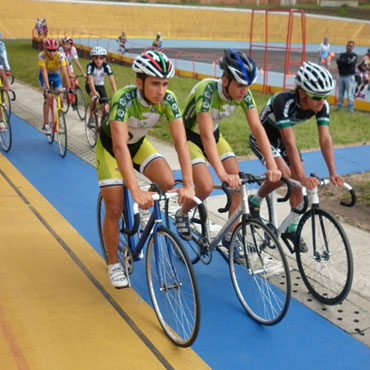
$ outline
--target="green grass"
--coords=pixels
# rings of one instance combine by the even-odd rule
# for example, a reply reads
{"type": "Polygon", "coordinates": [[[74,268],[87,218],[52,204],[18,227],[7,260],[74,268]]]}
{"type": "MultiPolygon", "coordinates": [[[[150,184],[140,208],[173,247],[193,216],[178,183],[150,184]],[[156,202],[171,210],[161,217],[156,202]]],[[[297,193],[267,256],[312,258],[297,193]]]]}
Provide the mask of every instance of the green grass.
{"type": "MultiPolygon", "coordinates": [[[[370,128],[369,121],[370,117],[368,113],[357,112],[350,114],[344,111],[338,112],[332,106],[331,121],[331,132],[333,139],[334,145],[339,146],[362,144],[370,142],[370,128]]],[[[38,75],[39,71],[38,64],[38,55],[39,51],[32,48],[31,41],[23,40],[21,41],[9,41],[5,42],[7,48],[9,61],[12,68],[12,72],[16,79],[35,87],[39,87],[38,75]]],[[[242,110],[238,109],[232,116],[222,121],[220,125],[222,133],[229,142],[237,155],[251,155],[248,143],[249,128],[242,110]]],[[[299,125],[294,128],[296,134],[298,147],[302,150],[314,149],[319,147],[317,129],[315,120],[311,119],[303,124],[299,125]]],[[[183,110],[186,99],[189,92],[197,80],[191,78],[175,77],[170,82],[169,87],[177,96],[180,105],[183,110]]],[[[117,87],[119,88],[134,82],[135,76],[131,68],[115,65],[111,65],[114,71],[117,87]]],[[[151,132],[152,135],[167,141],[171,140],[166,122],[163,119],[151,132]]],[[[255,92],[254,94],[257,105],[261,111],[269,96],[255,92]]],[[[85,68],[89,60],[80,58],[81,65],[85,68]]],[[[107,91],[110,96],[111,93],[109,82],[106,82],[107,91]]]]}

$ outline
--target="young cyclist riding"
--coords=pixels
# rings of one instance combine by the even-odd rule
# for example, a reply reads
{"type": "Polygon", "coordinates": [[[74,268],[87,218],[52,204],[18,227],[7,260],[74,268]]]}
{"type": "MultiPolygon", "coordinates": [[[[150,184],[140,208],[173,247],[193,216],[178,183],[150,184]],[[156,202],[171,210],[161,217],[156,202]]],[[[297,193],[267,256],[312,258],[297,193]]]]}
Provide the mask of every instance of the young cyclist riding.
{"type": "Polygon", "coordinates": [[[154,204],[151,193],[141,191],[135,175],[134,169],[142,173],[153,182],[159,184],[163,191],[171,190],[174,184],[174,179],[172,171],[164,157],[157,151],[146,136],[147,132],[164,116],[168,119],[171,134],[177,151],[183,177],[183,188],[178,190],[180,203],[191,200],[194,195],[190,156],[186,140],[186,136],[181,113],[175,95],[167,89],[168,81],[174,74],[174,66],[162,52],[149,51],[137,57],[134,61],[132,67],[136,74],[136,85],[129,85],[119,90],[115,93],[111,102],[111,110],[108,122],[103,125],[97,142],[96,155],[98,179],[105,206],[105,213],[103,225],[103,234],[108,253],[108,272],[112,285],[117,288],[127,287],[128,282],[123,269],[118,260],[117,252],[119,236],[119,221],[122,214],[123,200],[122,183],[126,184],[134,200],[141,209],[147,209],[154,204]]]}
{"type": "Polygon", "coordinates": [[[113,91],[114,92],[118,91],[117,90],[112,68],[111,68],[110,64],[106,62],[106,58],[107,52],[105,48],[97,46],[92,49],[90,53],[92,60],[87,66],[87,75],[86,90],[92,99],[90,105],[90,117],[87,125],[91,128],[95,127],[95,119],[92,114],[92,111],[95,105],[93,100],[94,96],[98,98],[104,112],[109,112],[109,105],[105,99],[108,97],[105,89],[104,82],[105,74],[107,74],[113,91]]]}
{"type": "Polygon", "coordinates": [[[60,99],[63,104],[63,92],[64,90],[60,73],[61,70],[65,79],[66,85],[69,91],[71,87],[67,66],[67,62],[64,54],[58,51],[59,47],[59,43],[58,40],[51,38],[46,38],[43,42],[44,51],[40,52],[38,58],[39,59],[38,63],[40,68],[39,79],[41,85],[44,91],[43,92],[45,99],[43,106],[43,129],[46,135],[51,135],[51,128],[48,121],[49,109],[52,98],[50,93],[51,86],[56,91],[60,92],[60,99]]]}
{"type": "MultiPolygon", "coordinates": [[[[222,135],[219,128],[219,122],[230,115],[240,106],[244,112],[248,124],[260,144],[266,158],[267,176],[272,181],[279,181],[281,174],[277,167],[272,154],[269,141],[260,121],[252,93],[248,87],[257,79],[257,69],[253,60],[238,50],[228,48],[219,64],[224,73],[222,79],[206,79],[199,82],[194,86],[187,100],[184,116],[184,121],[192,160],[194,181],[196,188],[196,196],[203,200],[210,194],[213,188],[213,182],[211,174],[206,165],[206,159],[210,162],[221,182],[225,182],[231,187],[240,187],[239,168],[237,160],[229,144],[222,135]]],[[[191,239],[191,233],[189,227],[188,211],[195,206],[194,202],[186,202],[181,209],[177,211],[175,219],[178,232],[183,239],[191,239]]],[[[233,193],[232,203],[229,212],[230,216],[241,202],[240,193],[233,193]]],[[[228,248],[232,233],[228,232],[223,241],[223,245],[228,248]]]]}
{"type": "MultiPolygon", "coordinates": [[[[293,126],[300,124],[315,116],[317,121],[320,146],[329,171],[331,182],[337,186],[343,186],[344,180],[336,171],[332,140],[329,129],[329,117],[330,109],[326,98],[333,88],[333,80],[329,71],[319,65],[307,61],[300,67],[295,79],[296,87],[295,91],[284,91],[276,94],[270,98],[260,115],[262,123],[271,143],[276,164],[286,178],[291,177],[299,181],[308,189],[312,189],[320,183],[313,177],[306,177],[302,155],[296,145],[296,138],[293,130],[293,126]]],[[[258,216],[260,203],[269,193],[279,187],[281,183],[273,183],[267,180],[255,195],[250,199],[252,214],[258,216]]],[[[303,201],[300,189],[293,188],[290,203],[293,208],[300,208],[303,201]]],[[[299,217],[285,230],[285,236],[294,243],[296,238],[296,233],[299,217]]],[[[264,164],[265,158],[253,134],[249,138],[251,148],[264,164]]],[[[307,251],[307,246],[304,241],[300,239],[300,248],[301,252],[307,251]]]]}

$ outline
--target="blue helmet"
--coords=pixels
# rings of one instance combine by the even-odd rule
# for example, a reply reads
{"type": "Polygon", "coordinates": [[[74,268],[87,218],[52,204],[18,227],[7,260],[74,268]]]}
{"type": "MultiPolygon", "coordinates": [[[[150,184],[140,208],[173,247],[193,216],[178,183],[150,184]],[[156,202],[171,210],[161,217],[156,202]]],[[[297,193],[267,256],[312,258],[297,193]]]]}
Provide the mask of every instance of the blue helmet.
{"type": "Polygon", "coordinates": [[[220,62],[220,67],[224,72],[225,76],[242,84],[249,86],[254,83],[257,77],[257,68],[255,63],[253,59],[247,56],[242,52],[236,49],[224,49],[224,55],[220,62]]]}

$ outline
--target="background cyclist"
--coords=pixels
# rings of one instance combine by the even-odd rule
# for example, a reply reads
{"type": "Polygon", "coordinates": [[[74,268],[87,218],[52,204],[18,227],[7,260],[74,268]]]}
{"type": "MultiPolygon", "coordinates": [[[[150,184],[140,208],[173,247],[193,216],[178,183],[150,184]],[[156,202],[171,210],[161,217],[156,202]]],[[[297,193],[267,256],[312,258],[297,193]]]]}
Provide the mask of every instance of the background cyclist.
{"type": "MultiPolygon", "coordinates": [[[[196,187],[196,195],[203,200],[210,194],[213,188],[213,182],[211,174],[207,167],[206,160],[211,164],[221,182],[225,182],[231,187],[238,187],[240,183],[238,162],[229,144],[222,135],[219,128],[219,121],[231,115],[239,106],[244,111],[247,123],[257,139],[267,160],[266,162],[268,178],[272,181],[279,181],[281,175],[274,160],[266,133],[261,124],[253,96],[249,88],[257,77],[257,69],[253,60],[238,50],[228,48],[219,64],[224,73],[222,79],[205,79],[197,83],[188,96],[184,113],[184,120],[192,161],[194,183],[196,187]]],[[[188,211],[194,206],[194,202],[187,202],[181,209],[177,211],[175,219],[178,232],[184,239],[192,239],[189,227],[188,211]]],[[[239,193],[233,193],[232,203],[230,209],[230,216],[240,203],[241,199],[239,193]]],[[[230,231],[221,243],[228,248],[232,234],[230,231]]]]}
{"type": "MultiPolygon", "coordinates": [[[[11,71],[11,68],[8,59],[6,47],[3,41],[0,41],[0,61],[7,75],[10,75],[11,71]]],[[[2,37],[2,35],[0,31],[0,40],[2,37]]]]}
{"type": "MultiPolygon", "coordinates": [[[[295,79],[296,87],[295,91],[281,91],[270,98],[260,115],[262,123],[271,143],[276,163],[278,167],[286,178],[291,177],[301,182],[307,189],[311,189],[320,184],[316,178],[306,176],[302,156],[296,145],[296,139],[293,127],[306,121],[312,117],[316,117],[321,150],[329,171],[331,182],[337,186],[342,186],[344,182],[343,178],[337,174],[334,157],[332,140],[329,129],[330,120],[329,115],[330,111],[329,104],[326,98],[333,88],[333,80],[331,74],[325,68],[310,62],[306,62],[300,67],[295,79]]],[[[273,183],[268,180],[250,200],[251,208],[255,217],[259,215],[259,207],[264,197],[281,185],[281,183],[273,183]]],[[[290,200],[291,208],[300,208],[303,199],[300,189],[292,188],[292,194],[290,200]]],[[[251,148],[264,164],[266,158],[252,133],[249,138],[251,148]]],[[[288,239],[294,242],[296,238],[296,232],[299,216],[284,233],[288,239]]],[[[307,251],[307,247],[302,239],[299,247],[302,252],[307,251]]]]}
{"type": "Polygon", "coordinates": [[[59,94],[62,104],[63,102],[63,92],[64,90],[60,74],[60,70],[62,71],[68,90],[71,88],[66,59],[64,53],[59,52],[59,44],[58,40],[51,38],[47,38],[43,40],[43,51],[39,53],[38,62],[40,68],[39,75],[39,80],[44,92],[43,91],[45,98],[43,106],[43,121],[44,119],[43,129],[47,135],[51,135],[51,127],[48,121],[50,104],[52,100],[52,95],[49,93],[52,88],[61,94],[59,94]]]}
{"type": "Polygon", "coordinates": [[[152,44],[152,46],[154,50],[158,50],[162,48],[162,45],[163,41],[161,35],[161,33],[159,32],[157,32],[156,37],[152,44]]]}
{"type": "MultiPolygon", "coordinates": [[[[73,66],[72,62],[74,62],[86,80],[86,74],[78,59],[78,55],[75,46],[73,46],[73,39],[69,36],[65,36],[61,41],[63,45],[59,49],[59,51],[64,53],[67,61],[68,67],[69,77],[72,89],[76,89],[76,77],[73,66]]],[[[72,105],[75,101],[73,93],[71,94],[71,99],[72,105]]],[[[65,77],[63,79],[64,86],[66,84],[65,77]]],[[[73,108],[75,109],[75,105],[73,108]]]]}
{"type": "Polygon", "coordinates": [[[105,80],[105,75],[108,75],[111,86],[113,93],[117,91],[116,83],[114,78],[113,71],[109,63],[106,62],[106,58],[107,52],[105,48],[97,46],[92,49],[90,53],[92,60],[86,67],[87,73],[86,91],[91,96],[90,109],[89,108],[90,115],[88,125],[91,129],[95,127],[95,119],[92,114],[95,103],[94,104],[93,98],[99,98],[99,101],[104,112],[108,112],[109,108],[109,104],[107,102],[108,97],[104,86],[105,80]]]}
{"type": "Polygon", "coordinates": [[[167,119],[171,135],[178,155],[183,177],[183,188],[178,190],[180,203],[193,198],[194,192],[192,177],[190,156],[186,140],[186,136],[181,113],[175,95],[167,89],[169,80],[174,74],[174,66],[162,52],[148,51],[135,58],[132,68],[136,74],[136,85],[129,85],[117,91],[113,96],[109,121],[103,125],[97,142],[96,155],[98,179],[105,206],[105,216],[103,224],[103,233],[108,253],[108,272],[112,285],[117,288],[127,287],[128,283],[122,267],[118,261],[117,252],[119,233],[119,221],[122,214],[123,200],[122,185],[124,181],[134,199],[142,209],[147,209],[153,205],[151,193],[141,191],[134,170],[141,172],[153,182],[159,184],[163,192],[172,189],[174,182],[173,172],[165,159],[152,145],[146,135],[149,129],[153,127],[163,116],[167,119]]]}
{"type": "MultiPolygon", "coordinates": [[[[3,84],[3,87],[5,91],[9,91],[10,89],[10,85],[4,69],[3,65],[0,59],[0,78],[3,84]]],[[[4,119],[2,115],[2,111],[0,111],[0,131],[3,132],[7,130],[7,127],[5,123],[4,124],[4,119]]]]}
{"type": "Polygon", "coordinates": [[[118,49],[121,54],[125,54],[125,53],[127,50],[126,46],[127,38],[125,31],[123,30],[121,34],[118,37],[117,42],[119,42],[119,47],[118,49]]]}

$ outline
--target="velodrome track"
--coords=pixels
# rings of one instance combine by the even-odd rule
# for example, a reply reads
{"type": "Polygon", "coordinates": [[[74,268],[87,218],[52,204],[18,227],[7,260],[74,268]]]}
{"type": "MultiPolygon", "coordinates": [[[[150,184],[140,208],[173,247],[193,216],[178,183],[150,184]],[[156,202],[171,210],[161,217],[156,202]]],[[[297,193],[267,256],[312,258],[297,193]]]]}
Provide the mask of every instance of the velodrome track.
{"type": "MultiPolygon", "coordinates": [[[[0,260],[0,297],[0,362],[3,369],[155,369],[159,368],[268,369],[367,369],[370,358],[370,348],[356,339],[363,339],[353,330],[354,338],[336,325],[335,318],[353,314],[358,323],[351,326],[363,328],[366,336],[366,322],[369,313],[352,304],[332,308],[334,324],[293,298],[287,315],[281,323],[273,327],[264,327],[257,324],[243,312],[232,287],[227,266],[216,254],[210,266],[198,264],[195,269],[200,289],[202,308],[202,319],[199,337],[191,349],[183,350],[172,345],[162,332],[150,307],[145,279],[144,262],[136,263],[133,278],[133,289],[115,290],[108,281],[105,264],[100,254],[95,217],[95,208],[98,191],[94,166],[90,164],[92,152],[78,141],[83,134],[81,122],[76,121],[73,112],[67,115],[71,148],[79,146],[80,157],[69,152],[64,160],[59,156],[56,144],[50,146],[41,132],[19,116],[23,116],[39,128],[41,120],[41,101],[39,92],[16,84],[19,100],[14,107],[17,115],[13,115],[14,143],[10,153],[0,153],[0,215],[1,219],[0,260]]],[[[361,159],[369,155],[370,147],[361,147],[357,156],[346,151],[337,153],[349,160],[346,168],[356,171],[359,167],[369,170],[361,159]]],[[[353,245],[358,262],[369,260],[365,241],[353,245]]],[[[358,281],[359,277],[366,279],[366,272],[356,270],[356,291],[369,288],[367,283],[358,281]]],[[[317,156],[313,153],[306,158],[306,165],[314,164],[320,166],[317,156]]],[[[241,166],[251,171],[258,171],[253,162],[241,162],[241,166]]],[[[304,292],[304,288],[294,276],[294,288],[304,292]]],[[[362,262],[360,269],[368,269],[362,262]]]]}

